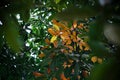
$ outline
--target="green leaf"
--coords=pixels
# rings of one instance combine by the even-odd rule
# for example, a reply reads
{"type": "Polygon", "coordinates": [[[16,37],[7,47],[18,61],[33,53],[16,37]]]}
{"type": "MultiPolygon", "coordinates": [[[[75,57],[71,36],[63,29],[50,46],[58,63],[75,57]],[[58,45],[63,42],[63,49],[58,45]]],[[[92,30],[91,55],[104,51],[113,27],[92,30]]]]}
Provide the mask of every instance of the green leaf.
{"type": "Polygon", "coordinates": [[[20,25],[16,23],[18,22],[15,22],[13,18],[11,17],[13,16],[6,16],[5,18],[6,24],[4,26],[4,31],[5,39],[7,43],[13,51],[18,52],[19,52],[22,47],[22,42],[19,37],[20,37],[19,34],[18,25],[20,25]]]}
{"type": "Polygon", "coordinates": [[[92,40],[94,41],[89,41],[89,44],[95,55],[101,57],[109,57],[113,54],[108,54],[108,50],[107,49],[103,44],[103,43],[98,41],[92,40]]]}
{"type": "Polygon", "coordinates": [[[22,11],[20,14],[21,19],[26,22],[27,22],[30,16],[30,14],[29,10],[24,10],[26,11],[22,11]]]}
{"type": "MultiPolygon", "coordinates": [[[[3,40],[4,42],[3,37],[3,29],[0,28],[0,51],[3,45],[3,40]]],[[[2,27],[3,27],[3,26],[2,25],[2,27]]]]}
{"type": "Polygon", "coordinates": [[[54,1],[57,5],[61,0],[54,0],[54,1]]]}
{"type": "Polygon", "coordinates": [[[71,6],[69,7],[56,15],[55,18],[59,20],[63,20],[68,21],[78,20],[88,18],[98,15],[99,11],[95,10],[93,7],[88,6],[80,8],[73,6],[71,6]],[[89,14],[88,15],[88,13],[89,13],[89,14]]]}
{"type": "Polygon", "coordinates": [[[120,67],[118,61],[117,61],[113,59],[109,59],[109,61],[107,61],[102,64],[96,65],[92,70],[89,78],[87,79],[90,80],[118,80],[119,78],[120,73],[118,72],[120,72],[120,68],[118,67],[120,67]]]}

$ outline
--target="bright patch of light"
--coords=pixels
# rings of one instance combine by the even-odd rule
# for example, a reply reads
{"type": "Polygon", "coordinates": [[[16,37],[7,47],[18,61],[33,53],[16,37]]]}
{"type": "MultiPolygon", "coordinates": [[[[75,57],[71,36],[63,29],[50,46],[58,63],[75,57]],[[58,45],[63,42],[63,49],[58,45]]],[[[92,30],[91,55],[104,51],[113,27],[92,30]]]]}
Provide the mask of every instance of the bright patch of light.
{"type": "Polygon", "coordinates": [[[36,58],[37,56],[38,55],[32,54],[29,56],[36,58]]]}
{"type": "Polygon", "coordinates": [[[0,25],[4,25],[3,24],[0,20],[0,25]]]}
{"type": "Polygon", "coordinates": [[[53,25],[51,24],[53,23],[49,22],[50,25],[53,25]]]}
{"type": "Polygon", "coordinates": [[[39,46],[37,49],[40,50],[39,46]]]}
{"type": "Polygon", "coordinates": [[[24,44],[27,46],[30,46],[30,44],[28,43],[24,44]]]}
{"type": "Polygon", "coordinates": [[[42,14],[42,17],[46,15],[44,14],[42,14]]]}
{"type": "Polygon", "coordinates": [[[14,55],[13,59],[16,59],[14,55]]]}
{"type": "Polygon", "coordinates": [[[43,60],[40,60],[41,63],[43,60]]]}
{"type": "Polygon", "coordinates": [[[42,28],[46,29],[48,27],[45,26],[42,28]]]}
{"type": "Polygon", "coordinates": [[[48,16],[51,16],[53,14],[49,13],[48,16]]]}
{"type": "Polygon", "coordinates": [[[42,10],[41,12],[40,10],[41,13],[46,12],[42,10]]]}
{"type": "Polygon", "coordinates": [[[16,68],[16,65],[13,66],[16,68]]]}
{"type": "Polygon", "coordinates": [[[16,17],[18,19],[20,19],[20,14],[17,14],[16,17]]]}
{"type": "Polygon", "coordinates": [[[5,5],[5,7],[8,7],[8,5],[5,5]]]}
{"type": "Polygon", "coordinates": [[[36,39],[34,38],[31,38],[27,40],[32,41],[36,39]]]}
{"type": "Polygon", "coordinates": [[[66,3],[69,4],[69,2],[66,3]]]}
{"type": "Polygon", "coordinates": [[[50,17],[48,16],[44,17],[47,19],[50,17]]]}
{"type": "Polygon", "coordinates": [[[43,2],[44,5],[47,3],[43,2]]]}
{"type": "Polygon", "coordinates": [[[27,26],[29,29],[33,29],[31,28],[34,26],[31,25],[27,26]]]}
{"type": "Polygon", "coordinates": [[[26,28],[26,32],[29,33],[32,31],[27,29],[26,28]]]}

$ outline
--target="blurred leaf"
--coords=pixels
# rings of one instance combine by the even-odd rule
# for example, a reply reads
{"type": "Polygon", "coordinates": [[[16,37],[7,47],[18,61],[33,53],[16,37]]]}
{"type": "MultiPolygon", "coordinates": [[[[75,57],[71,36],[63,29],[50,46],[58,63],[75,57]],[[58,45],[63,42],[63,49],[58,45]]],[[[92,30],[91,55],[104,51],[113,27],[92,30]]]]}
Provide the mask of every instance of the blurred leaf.
{"type": "Polygon", "coordinates": [[[3,37],[3,31],[2,30],[4,29],[0,29],[0,51],[3,45],[3,40],[4,42],[3,37]]]}
{"type": "Polygon", "coordinates": [[[30,16],[30,14],[29,10],[25,10],[21,12],[20,15],[21,19],[26,22],[27,22],[30,16]]]}
{"type": "Polygon", "coordinates": [[[20,40],[19,29],[18,28],[19,24],[13,20],[13,18],[9,16],[6,16],[5,20],[6,22],[5,26],[4,24],[4,29],[5,33],[3,34],[5,34],[5,38],[8,44],[15,52],[19,52],[22,47],[22,41],[20,40]],[[16,23],[17,23],[17,24],[16,25],[16,23]]]}
{"type": "Polygon", "coordinates": [[[110,60],[103,63],[95,66],[95,68],[91,71],[90,78],[89,76],[88,80],[118,80],[120,73],[119,74],[120,70],[119,66],[120,68],[118,61],[114,60],[115,59],[110,59],[110,60]]]}
{"type": "Polygon", "coordinates": [[[54,0],[54,1],[57,5],[61,0],[54,0]]]}
{"type": "Polygon", "coordinates": [[[55,18],[58,20],[72,21],[82,19],[88,18],[98,15],[99,11],[98,11],[93,8],[89,6],[83,6],[80,8],[73,6],[71,6],[61,12],[57,14],[55,18]],[[89,14],[88,15],[88,13],[89,13],[89,14]]]}
{"type": "Polygon", "coordinates": [[[91,60],[93,63],[97,62],[97,56],[93,56],[91,59],[91,60]]]}
{"type": "Polygon", "coordinates": [[[112,54],[108,54],[108,50],[107,49],[103,44],[102,42],[94,41],[90,41],[89,43],[90,47],[93,51],[96,56],[101,57],[110,57],[111,55],[112,54]]]}
{"type": "Polygon", "coordinates": [[[67,80],[67,79],[64,74],[65,73],[61,73],[60,78],[61,76],[61,80],[67,80]]]}

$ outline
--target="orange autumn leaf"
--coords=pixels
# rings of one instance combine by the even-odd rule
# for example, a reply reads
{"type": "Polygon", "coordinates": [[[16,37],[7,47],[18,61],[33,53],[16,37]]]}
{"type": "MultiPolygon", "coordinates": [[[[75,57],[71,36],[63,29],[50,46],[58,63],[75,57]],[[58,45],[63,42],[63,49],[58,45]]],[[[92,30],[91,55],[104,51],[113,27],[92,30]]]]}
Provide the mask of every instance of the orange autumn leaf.
{"type": "Polygon", "coordinates": [[[61,52],[63,53],[67,53],[69,52],[65,49],[61,49],[61,52]]]}
{"type": "Polygon", "coordinates": [[[78,80],[80,80],[81,76],[79,75],[77,76],[78,80]]]}
{"type": "Polygon", "coordinates": [[[73,50],[73,47],[71,46],[65,46],[71,50],[73,50]]]}
{"type": "Polygon", "coordinates": [[[50,42],[48,38],[46,38],[45,41],[49,46],[50,44],[50,42]]]}
{"type": "Polygon", "coordinates": [[[67,79],[64,74],[63,72],[60,76],[61,80],[67,80],[67,79]]]}
{"type": "Polygon", "coordinates": [[[53,77],[52,80],[57,80],[57,78],[53,77]]]}
{"type": "Polygon", "coordinates": [[[56,21],[57,20],[52,20],[53,24],[55,24],[55,25],[60,27],[65,30],[69,29],[65,26],[65,25],[61,23],[56,21]]]}
{"type": "Polygon", "coordinates": [[[59,23],[58,22],[58,26],[59,26],[64,30],[68,30],[69,28],[64,25],[65,24],[59,23]]]}
{"type": "Polygon", "coordinates": [[[58,41],[56,39],[53,43],[54,47],[57,48],[58,46],[58,41]]]}
{"type": "Polygon", "coordinates": [[[44,74],[37,72],[33,72],[33,75],[36,77],[40,77],[44,76],[44,74]]]}
{"type": "Polygon", "coordinates": [[[74,61],[71,59],[68,60],[69,63],[73,63],[74,61]]]}
{"type": "Polygon", "coordinates": [[[43,50],[49,47],[50,46],[45,46],[40,49],[43,50]]]}
{"type": "Polygon", "coordinates": [[[77,42],[77,40],[75,36],[73,39],[73,42],[77,42]]]}
{"type": "Polygon", "coordinates": [[[72,43],[72,42],[69,38],[66,43],[66,45],[68,45],[72,43]]]}
{"type": "Polygon", "coordinates": [[[51,28],[49,28],[48,31],[51,35],[56,35],[56,32],[51,28]]]}
{"type": "Polygon", "coordinates": [[[83,50],[83,46],[81,42],[79,43],[79,47],[82,51],[83,50]]]}
{"type": "Polygon", "coordinates": [[[69,34],[68,32],[63,30],[63,31],[60,32],[60,36],[63,41],[66,40],[70,39],[69,34]]]}
{"type": "Polygon", "coordinates": [[[52,20],[52,21],[54,25],[57,21],[55,19],[52,20]]]}
{"type": "Polygon", "coordinates": [[[77,26],[77,21],[74,21],[73,24],[73,28],[76,28],[77,26]]]}
{"type": "Polygon", "coordinates": [[[84,50],[90,50],[90,49],[89,45],[85,42],[81,41],[79,44],[80,49],[83,50],[83,47],[85,47],[84,50]]]}
{"type": "Polygon", "coordinates": [[[49,67],[47,70],[48,75],[51,71],[51,69],[49,67]]]}
{"type": "Polygon", "coordinates": [[[73,31],[72,33],[75,38],[76,36],[76,31],[73,31]]]}
{"type": "Polygon", "coordinates": [[[93,56],[91,59],[91,60],[93,63],[97,62],[98,58],[97,56],[93,56]]]}
{"type": "Polygon", "coordinates": [[[46,57],[45,56],[45,54],[43,52],[38,55],[40,58],[46,57]]]}
{"type": "Polygon", "coordinates": [[[81,23],[77,26],[79,29],[83,29],[84,25],[85,24],[81,23]]]}
{"type": "Polygon", "coordinates": [[[70,80],[70,78],[67,78],[67,80],[70,80]]]}

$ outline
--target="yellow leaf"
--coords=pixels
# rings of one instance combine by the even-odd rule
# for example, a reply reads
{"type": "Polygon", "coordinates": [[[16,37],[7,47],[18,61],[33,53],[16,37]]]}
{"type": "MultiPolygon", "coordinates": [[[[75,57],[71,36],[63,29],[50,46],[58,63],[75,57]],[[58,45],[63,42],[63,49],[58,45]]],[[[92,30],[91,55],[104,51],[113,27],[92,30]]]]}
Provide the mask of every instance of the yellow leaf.
{"type": "Polygon", "coordinates": [[[97,56],[93,56],[91,59],[91,60],[93,63],[97,62],[98,59],[97,56]]]}
{"type": "Polygon", "coordinates": [[[57,5],[61,0],[54,0],[54,1],[57,5]]]}
{"type": "Polygon", "coordinates": [[[56,39],[57,41],[57,36],[54,35],[51,39],[50,42],[53,43],[56,39]]]}
{"type": "Polygon", "coordinates": [[[98,63],[102,64],[100,63],[102,63],[102,59],[100,58],[98,58],[98,63]]]}
{"type": "Polygon", "coordinates": [[[53,27],[54,28],[59,31],[60,29],[58,28],[60,27],[54,24],[53,27]]]}

